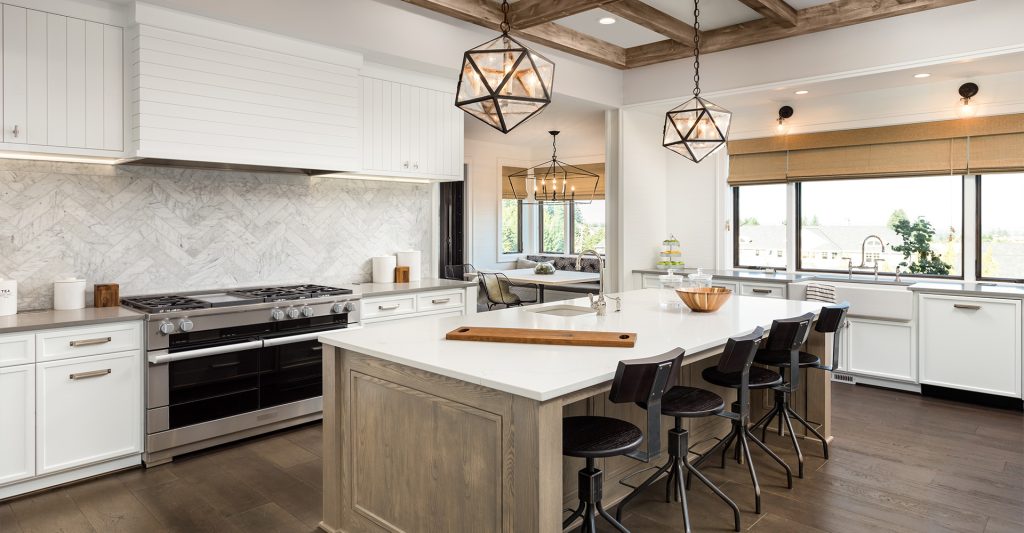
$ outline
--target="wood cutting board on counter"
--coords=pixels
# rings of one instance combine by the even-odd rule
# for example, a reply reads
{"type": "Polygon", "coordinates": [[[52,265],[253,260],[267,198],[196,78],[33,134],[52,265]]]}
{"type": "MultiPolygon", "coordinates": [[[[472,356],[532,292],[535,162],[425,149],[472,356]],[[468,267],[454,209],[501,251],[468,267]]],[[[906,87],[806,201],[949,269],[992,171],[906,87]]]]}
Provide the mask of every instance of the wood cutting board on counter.
{"type": "Polygon", "coordinates": [[[539,329],[519,328],[473,327],[466,326],[454,329],[446,334],[446,340],[532,344],[631,348],[635,346],[637,333],[539,329]]]}

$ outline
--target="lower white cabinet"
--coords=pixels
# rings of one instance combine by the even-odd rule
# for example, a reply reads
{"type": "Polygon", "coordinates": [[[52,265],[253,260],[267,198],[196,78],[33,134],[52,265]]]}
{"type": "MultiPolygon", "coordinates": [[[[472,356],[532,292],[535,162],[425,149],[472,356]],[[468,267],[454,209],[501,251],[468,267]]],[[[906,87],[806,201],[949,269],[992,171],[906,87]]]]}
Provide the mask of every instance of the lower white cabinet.
{"type": "Polygon", "coordinates": [[[361,299],[362,310],[361,319],[364,325],[424,316],[447,317],[476,313],[477,287],[471,286],[466,288],[370,297],[361,299]]]}
{"type": "Polygon", "coordinates": [[[845,332],[846,350],[845,370],[851,373],[891,380],[917,382],[917,365],[913,324],[909,322],[899,322],[849,317],[849,329],[845,332]]]}
{"type": "Polygon", "coordinates": [[[0,368],[0,485],[33,477],[36,471],[35,456],[35,364],[22,365],[0,368]]]}
{"type": "Polygon", "coordinates": [[[127,351],[41,363],[37,364],[36,377],[37,398],[36,427],[38,438],[36,460],[39,475],[141,452],[142,367],[140,350],[127,351]]]}
{"type": "Polygon", "coordinates": [[[1022,306],[1019,300],[991,298],[976,298],[923,294],[918,302],[920,383],[1004,396],[1021,397],[1021,378],[1022,306]]]}

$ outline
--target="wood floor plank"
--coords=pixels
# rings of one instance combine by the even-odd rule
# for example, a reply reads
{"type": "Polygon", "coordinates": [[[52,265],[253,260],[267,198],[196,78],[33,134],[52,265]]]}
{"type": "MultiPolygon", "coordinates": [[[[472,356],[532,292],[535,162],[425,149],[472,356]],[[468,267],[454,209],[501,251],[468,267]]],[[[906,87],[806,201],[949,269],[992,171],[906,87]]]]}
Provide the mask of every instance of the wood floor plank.
{"type": "Polygon", "coordinates": [[[197,487],[183,480],[178,480],[135,491],[135,495],[160,522],[171,531],[180,532],[212,533],[231,532],[242,533],[198,495],[197,487]]]}
{"type": "Polygon", "coordinates": [[[238,514],[228,520],[242,531],[268,533],[294,533],[313,530],[303,524],[296,518],[274,503],[268,503],[238,514]]]}
{"type": "Polygon", "coordinates": [[[17,519],[22,533],[51,533],[57,531],[64,533],[92,533],[96,530],[68,494],[66,489],[59,488],[51,491],[36,493],[11,501],[10,505],[17,519]]]}
{"type": "Polygon", "coordinates": [[[225,462],[225,467],[233,470],[239,478],[246,482],[265,495],[272,501],[310,527],[316,527],[321,520],[322,496],[321,490],[303,482],[266,460],[256,461],[244,458],[235,458],[225,462]]]}
{"type": "Polygon", "coordinates": [[[7,503],[0,503],[0,531],[7,533],[21,533],[22,531],[11,506],[7,503]]]}
{"type": "Polygon", "coordinates": [[[250,484],[241,479],[234,470],[224,466],[217,454],[205,454],[177,459],[174,464],[174,472],[178,479],[188,482],[202,499],[224,516],[228,516],[250,510],[270,502],[269,498],[250,484]]]}
{"type": "Polygon", "coordinates": [[[289,432],[284,435],[291,441],[319,457],[322,456],[323,442],[323,433],[322,424],[317,423],[304,426],[293,432],[289,432]]]}
{"type": "Polygon", "coordinates": [[[154,532],[165,531],[163,526],[121,481],[117,476],[108,476],[85,483],[69,486],[66,491],[90,523],[98,531],[106,533],[154,532]]]}
{"type": "Polygon", "coordinates": [[[255,454],[267,460],[280,468],[285,469],[315,459],[316,455],[282,435],[272,435],[267,437],[258,439],[251,443],[250,448],[255,454]]]}
{"type": "Polygon", "coordinates": [[[990,518],[986,526],[985,533],[1019,533],[1024,530],[1024,516],[1020,516],[1020,521],[1013,522],[994,518],[990,518]]]}

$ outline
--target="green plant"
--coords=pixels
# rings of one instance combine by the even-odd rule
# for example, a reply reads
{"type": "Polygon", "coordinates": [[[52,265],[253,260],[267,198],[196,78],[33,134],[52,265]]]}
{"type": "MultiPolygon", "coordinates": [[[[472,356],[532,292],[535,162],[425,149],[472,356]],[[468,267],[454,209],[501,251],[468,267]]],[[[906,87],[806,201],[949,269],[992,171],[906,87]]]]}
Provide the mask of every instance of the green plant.
{"type": "Polygon", "coordinates": [[[946,275],[950,273],[951,265],[944,262],[931,248],[935,233],[935,229],[924,217],[918,217],[913,223],[905,217],[899,216],[890,221],[890,226],[902,239],[902,244],[892,246],[893,251],[902,253],[905,259],[899,265],[909,268],[909,273],[939,275],[946,275]],[[913,256],[917,260],[910,260],[913,256]]]}

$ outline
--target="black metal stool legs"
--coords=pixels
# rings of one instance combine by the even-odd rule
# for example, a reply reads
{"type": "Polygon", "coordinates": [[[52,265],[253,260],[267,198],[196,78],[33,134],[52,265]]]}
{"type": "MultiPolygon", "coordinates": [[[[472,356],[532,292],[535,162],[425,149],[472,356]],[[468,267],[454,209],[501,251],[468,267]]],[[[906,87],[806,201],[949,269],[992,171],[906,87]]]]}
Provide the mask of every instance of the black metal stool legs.
{"type": "Polygon", "coordinates": [[[651,486],[667,473],[666,488],[666,502],[670,503],[673,499],[680,502],[682,511],[684,528],[687,533],[691,531],[690,521],[683,474],[685,469],[688,480],[690,473],[694,475],[709,488],[733,510],[735,531],[740,531],[740,513],[737,505],[693,465],[688,460],[689,445],[688,440],[688,432],[682,426],[682,419],[676,416],[674,428],[668,432],[668,448],[669,459],[666,464],[658,468],[655,473],[637,487],[619,503],[616,514],[616,519],[620,521],[625,506],[641,492],[651,486]]]}
{"type": "Polygon", "coordinates": [[[579,533],[597,533],[596,522],[596,517],[600,516],[610,523],[614,528],[623,533],[630,533],[627,529],[607,512],[602,505],[603,483],[603,471],[594,468],[594,458],[586,458],[586,468],[579,471],[578,480],[578,486],[580,501],[580,505],[568,518],[563,521],[563,529],[567,527],[576,519],[582,517],[583,521],[579,533]]]}

